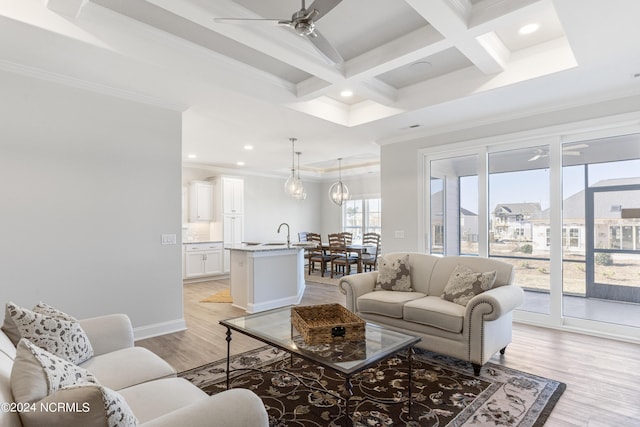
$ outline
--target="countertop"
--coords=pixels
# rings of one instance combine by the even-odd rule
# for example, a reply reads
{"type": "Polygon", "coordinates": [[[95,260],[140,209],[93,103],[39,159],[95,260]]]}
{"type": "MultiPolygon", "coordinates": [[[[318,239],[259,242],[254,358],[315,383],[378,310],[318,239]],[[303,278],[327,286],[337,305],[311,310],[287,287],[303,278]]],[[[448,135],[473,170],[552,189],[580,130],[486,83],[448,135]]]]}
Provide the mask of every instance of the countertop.
{"type": "Polygon", "coordinates": [[[214,240],[207,240],[203,241],[183,241],[182,243],[183,245],[194,244],[199,244],[216,243],[223,243],[223,241],[222,240],[218,241],[214,240]]]}
{"type": "Polygon", "coordinates": [[[249,252],[270,251],[297,250],[304,249],[305,244],[293,243],[289,246],[285,244],[287,243],[273,242],[271,243],[245,243],[233,245],[225,245],[225,249],[243,251],[249,252]]]}

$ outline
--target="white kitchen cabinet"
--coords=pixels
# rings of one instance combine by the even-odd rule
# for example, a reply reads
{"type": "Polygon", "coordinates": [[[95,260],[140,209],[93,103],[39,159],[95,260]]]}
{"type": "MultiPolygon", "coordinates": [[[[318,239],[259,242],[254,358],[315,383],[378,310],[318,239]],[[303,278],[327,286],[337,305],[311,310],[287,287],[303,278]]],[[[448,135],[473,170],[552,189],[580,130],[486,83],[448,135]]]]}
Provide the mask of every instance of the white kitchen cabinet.
{"type": "MultiPolygon", "coordinates": [[[[224,215],[223,224],[224,246],[230,246],[239,244],[244,241],[244,215],[224,215]]],[[[229,250],[224,250],[224,259],[223,264],[225,273],[230,272],[230,254],[229,250]]]]}
{"type": "Polygon", "coordinates": [[[223,244],[220,242],[213,242],[211,243],[196,243],[185,245],[184,250],[184,278],[190,278],[223,274],[223,244]]]}
{"type": "Polygon", "coordinates": [[[189,215],[190,222],[203,221],[214,221],[214,205],[213,201],[214,197],[214,189],[215,183],[208,181],[190,181],[189,200],[190,204],[189,215]]]}
{"type": "Polygon", "coordinates": [[[222,195],[223,211],[225,215],[244,214],[244,180],[240,178],[221,177],[222,185],[222,195]]]}

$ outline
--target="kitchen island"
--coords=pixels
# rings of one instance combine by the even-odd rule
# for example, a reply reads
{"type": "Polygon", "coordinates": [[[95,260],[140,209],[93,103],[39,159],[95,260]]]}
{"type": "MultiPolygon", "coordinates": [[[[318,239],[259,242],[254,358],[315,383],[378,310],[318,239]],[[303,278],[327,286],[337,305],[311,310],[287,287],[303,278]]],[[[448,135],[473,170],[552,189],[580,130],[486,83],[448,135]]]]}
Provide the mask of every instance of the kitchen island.
{"type": "Polygon", "coordinates": [[[305,290],[304,267],[304,247],[300,246],[272,243],[245,243],[238,245],[229,245],[224,248],[230,250],[230,284],[233,306],[243,309],[249,314],[294,304],[299,304],[305,290]]]}

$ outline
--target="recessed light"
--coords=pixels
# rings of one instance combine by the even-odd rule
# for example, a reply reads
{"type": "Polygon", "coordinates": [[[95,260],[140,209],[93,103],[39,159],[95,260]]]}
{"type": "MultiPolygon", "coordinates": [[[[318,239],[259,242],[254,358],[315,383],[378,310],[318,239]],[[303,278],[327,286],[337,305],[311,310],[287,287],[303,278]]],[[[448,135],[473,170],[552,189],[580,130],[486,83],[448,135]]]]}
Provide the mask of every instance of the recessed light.
{"type": "Polygon", "coordinates": [[[236,164],[239,166],[244,166],[245,164],[246,163],[242,161],[238,161],[236,164]]]}
{"type": "Polygon", "coordinates": [[[195,159],[198,157],[194,154],[189,154],[186,156],[190,159],[195,159]]]}
{"type": "Polygon", "coordinates": [[[540,28],[540,24],[536,23],[531,23],[523,26],[518,30],[519,34],[524,35],[526,35],[531,34],[535,32],[540,28]]]}
{"type": "Polygon", "coordinates": [[[251,145],[244,145],[243,149],[244,147],[244,149],[250,151],[248,150],[253,150],[254,147],[251,145]]]}
{"type": "Polygon", "coordinates": [[[345,97],[349,97],[353,96],[353,91],[347,89],[340,91],[340,96],[345,97]]]}

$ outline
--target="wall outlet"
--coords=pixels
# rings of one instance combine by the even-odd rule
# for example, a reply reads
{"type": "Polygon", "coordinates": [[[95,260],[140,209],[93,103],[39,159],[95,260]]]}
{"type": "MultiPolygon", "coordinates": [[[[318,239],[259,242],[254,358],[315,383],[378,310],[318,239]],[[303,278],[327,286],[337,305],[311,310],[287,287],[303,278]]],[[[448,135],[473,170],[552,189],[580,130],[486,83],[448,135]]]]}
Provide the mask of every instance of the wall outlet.
{"type": "Polygon", "coordinates": [[[395,238],[399,239],[403,239],[405,238],[405,234],[404,230],[396,230],[394,234],[395,238]]]}
{"type": "Polygon", "coordinates": [[[161,237],[161,244],[164,245],[172,245],[177,243],[176,236],[176,234],[162,234],[161,237]]]}

